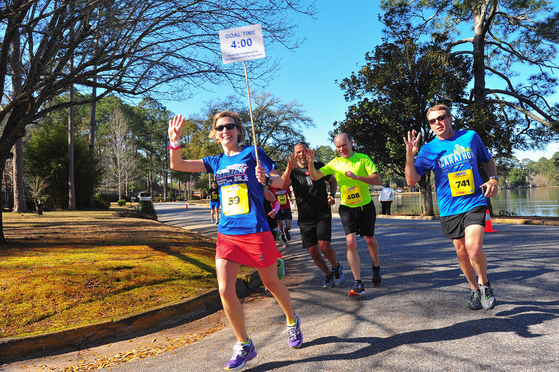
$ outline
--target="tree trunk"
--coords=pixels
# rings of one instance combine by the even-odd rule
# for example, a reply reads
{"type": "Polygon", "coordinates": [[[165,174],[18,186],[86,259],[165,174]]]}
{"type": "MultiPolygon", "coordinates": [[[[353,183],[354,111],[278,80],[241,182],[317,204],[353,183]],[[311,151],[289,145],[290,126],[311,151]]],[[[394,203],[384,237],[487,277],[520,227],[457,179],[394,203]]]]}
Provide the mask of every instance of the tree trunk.
{"type": "Polygon", "coordinates": [[[434,212],[432,192],[431,181],[431,171],[427,171],[421,178],[418,183],[421,189],[422,198],[423,202],[423,216],[434,216],[434,212]]]}
{"type": "Polygon", "coordinates": [[[13,213],[27,213],[25,194],[23,171],[23,149],[22,140],[21,138],[17,140],[12,149],[13,153],[12,165],[13,173],[12,172],[13,188],[14,204],[13,213]]]}
{"type": "Polygon", "coordinates": [[[481,104],[486,101],[485,84],[485,28],[484,30],[485,24],[486,9],[482,9],[481,5],[473,8],[474,24],[473,57],[474,87],[473,89],[474,101],[481,104]]]}
{"type": "MultiPolygon", "coordinates": [[[[70,84],[69,91],[69,100],[70,104],[68,122],[68,148],[69,164],[68,185],[69,199],[68,210],[75,210],[76,208],[75,192],[74,161],[74,105],[73,107],[74,99],[74,88],[73,84],[70,84]]],[[[72,75],[73,71],[73,58],[70,58],[69,63],[69,75],[72,75]]],[[[70,4],[70,14],[73,14],[75,6],[72,1],[70,4]]],[[[73,24],[70,30],[70,37],[72,40],[74,36],[73,31],[73,24]]]]}
{"type": "MultiPolygon", "coordinates": [[[[7,241],[4,236],[3,229],[3,216],[2,211],[3,213],[3,208],[1,205],[1,201],[0,203],[0,248],[1,246],[5,246],[7,245],[7,241]]],[[[6,155],[2,155],[1,157],[0,155],[0,170],[1,174],[4,174],[6,161],[7,156],[6,155]]]]}
{"type": "MultiPolygon", "coordinates": [[[[95,144],[96,120],[96,102],[94,101],[91,106],[90,121],[89,141],[88,142],[90,154],[94,156],[95,154],[94,144],[95,144]]],[[[88,197],[88,206],[93,208],[94,204],[94,195],[95,191],[92,187],[90,190],[90,194],[88,197]]],[[[92,98],[95,99],[96,97],[96,89],[95,85],[92,89],[92,98]]],[[[96,83],[96,78],[95,81],[96,83]]]]}
{"type": "MultiPolygon", "coordinates": [[[[69,166],[68,183],[69,199],[68,210],[76,210],[75,196],[74,173],[74,107],[70,105],[68,116],[68,146],[69,166]]],[[[73,86],[70,86],[69,99],[70,103],[73,103],[73,86]]],[[[70,60],[70,66],[73,64],[70,60]]]]}
{"type": "MultiPolygon", "coordinates": [[[[18,213],[23,213],[27,212],[27,209],[25,197],[25,191],[23,165],[23,142],[21,137],[16,142],[12,148],[13,156],[12,162],[13,172],[12,176],[13,184],[13,189],[14,205],[13,212],[18,213]]],[[[16,28],[15,33],[11,47],[11,65],[13,74],[12,81],[13,97],[16,97],[20,93],[22,86],[22,69],[20,57],[20,42],[19,29],[16,28]]]]}
{"type": "Polygon", "coordinates": [[[168,186],[167,181],[167,171],[163,169],[162,176],[164,178],[163,183],[163,201],[167,201],[168,186]]]}

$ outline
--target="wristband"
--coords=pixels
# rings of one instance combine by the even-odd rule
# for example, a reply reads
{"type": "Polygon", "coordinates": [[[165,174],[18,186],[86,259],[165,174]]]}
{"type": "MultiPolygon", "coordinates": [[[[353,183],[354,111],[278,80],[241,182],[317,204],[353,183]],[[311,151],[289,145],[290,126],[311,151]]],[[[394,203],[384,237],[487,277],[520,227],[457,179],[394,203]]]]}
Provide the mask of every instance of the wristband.
{"type": "Polygon", "coordinates": [[[269,175],[266,175],[265,184],[267,186],[271,186],[273,182],[273,178],[268,176],[269,175]]]}
{"type": "Polygon", "coordinates": [[[170,141],[170,143],[167,149],[173,150],[177,150],[180,149],[181,146],[180,141],[170,141]]]}
{"type": "Polygon", "coordinates": [[[336,195],[331,193],[330,192],[330,196],[335,199],[336,197],[336,195]]]}
{"type": "Polygon", "coordinates": [[[280,204],[276,201],[275,201],[272,206],[273,206],[273,210],[277,215],[277,211],[278,212],[280,208],[280,204]]]}

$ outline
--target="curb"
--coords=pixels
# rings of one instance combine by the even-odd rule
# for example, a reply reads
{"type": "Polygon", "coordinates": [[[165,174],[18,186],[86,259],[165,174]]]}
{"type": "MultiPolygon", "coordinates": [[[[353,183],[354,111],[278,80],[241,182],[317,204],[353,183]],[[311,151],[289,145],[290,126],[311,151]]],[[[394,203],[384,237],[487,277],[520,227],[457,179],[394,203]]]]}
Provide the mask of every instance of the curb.
{"type": "Polygon", "coordinates": [[[555,226],[559,226],[559,221],[546,220],[538,219],[512,219],[502,218],[504,219],[492,217],[493,221],[498,222],[496,223],[518,224],[539,225],[555,226]]]}
{"type": "MultiPolygon", "coordinates": [[[[143,331],[157,327],[163,327],[193,320],[201,314],[211,311],[216,311],[222,308],[218,289],[213,289],[205,293],[172,303],[163,305],[143,312],[123,316],[114,320],[110,320],[74,327],[60,331],[21,337],[0,339],[0,363],[9,363],[38,356],[43,356],[85,349],[97,345],[110,338],[122,338],[143,331]]],[[[259,288],[263,284],[256,269],[237,279],[236,286],[237,293],[240,298],[248,296],[253,291],[259,288]]]]}

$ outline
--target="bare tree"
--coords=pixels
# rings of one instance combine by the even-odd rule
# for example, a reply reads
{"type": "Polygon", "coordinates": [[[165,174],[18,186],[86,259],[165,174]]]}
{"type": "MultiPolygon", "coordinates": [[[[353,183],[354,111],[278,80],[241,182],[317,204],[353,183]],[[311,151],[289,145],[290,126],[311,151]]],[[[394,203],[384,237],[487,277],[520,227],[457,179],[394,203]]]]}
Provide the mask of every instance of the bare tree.
{"type": "MultiPolygon", "coordinates": [[[[25,133],[26,126],[53,111],[73,105],[89,104],[111,93],[127,95],[157,94],[160,99],[169,98],[177,99],[186,97],[205,83],[240,82],[244,80],[244,72],[238,64],[222,65],[218,31],[223,29],[260,23],[268,44],[278,43],[288,48],[296,48],[301,42],[294,38],[297,25],[289,19],[294,14],[315,15],[314,3],[306,7],[298,0],[281,0],[269,2],[258,2],[251,0],[224,0],[217,2],[197,0],[154,0],[117,2],[110,0],[88,0],[77,2],[73,0],[12,0],[4,2],[0,10],[0,86],[3,99],[0,114],[0,122],[5,123],[0,136],[0,166],[2,171],[11,148],[25,133]],[[12,94],[9,82],[13,77],[10,68],[10,47],[15,39],[20,39],[19,29],[21,33],[20,54],[24,58],[22,91],[12,94]],[[78,89],[97,87],[96,97],[83,95],[79,100],[48,106],[44,105],[48,100],[67,91],[72,84],[78,89]],[[70,74],[68,67],[71,60],[74,66],[70,74]]],[[[277,60],[263,59],[251,63],[255,84],[267,81],[277,69],[277,60]]],[[[6,242],[0,229],[0,243],[6,242]]]]}
{"type": "Polygon", "coordinates": [[[39,176],[29,176],[26,182],[30,196],[34,203],[36,208],[37,214],[42,215],[42,205],[48,197],[48,195],[45,195],[44,192],[49,185],[48,178],[43,178],[39,176]]]}
{"type": "Polygon", "coordinates": [[[121,200],[124,192],[125,194],[126,184],[128,179],[137,162],[134,155],[133,144],[131,140],[131,132],[126,118],[122,111],[118,107],[113,110],[112,116],[107,128],[109,141],[108,148],[106,152],[107,168],[111,178],[115,181],[118,186],[118,196],[121,200]]]}

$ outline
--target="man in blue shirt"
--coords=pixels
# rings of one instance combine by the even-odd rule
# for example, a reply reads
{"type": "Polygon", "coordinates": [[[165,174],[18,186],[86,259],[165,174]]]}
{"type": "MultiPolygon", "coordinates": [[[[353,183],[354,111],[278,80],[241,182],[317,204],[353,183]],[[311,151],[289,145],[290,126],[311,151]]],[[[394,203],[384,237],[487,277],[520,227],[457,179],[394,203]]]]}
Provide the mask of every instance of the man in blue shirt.
{"type": "Polygon", "coordinates": [[[475,310],[483,308],[487,310],[495,307],[495,298],[487,276],[487,260],[482,247],[483,243],[487,197],[494,197],[498,191],[498,182],[496,165],[480,138],[474,131],[455,131],[452,126],[452,117],[446,105],[436,105],[427,110],[427,117],[436,138],[422,147],[416,159],[414,158],[419,149],[418,143],[422,133],[408,132],[408,138],[403,138],[406,145],[406,180],[409,186],[414,186],[427,171],[434,170],[442,230],[446,236],[452,240],[456,250],[460,266],[471,287],[471,292],[467,307],[475,310]],[[477,164],[479,159],[489,177],[489,181],[484,183],[480,175],[477,164]],[[476,282],[476,272],[478,277],[476,282]]]}

